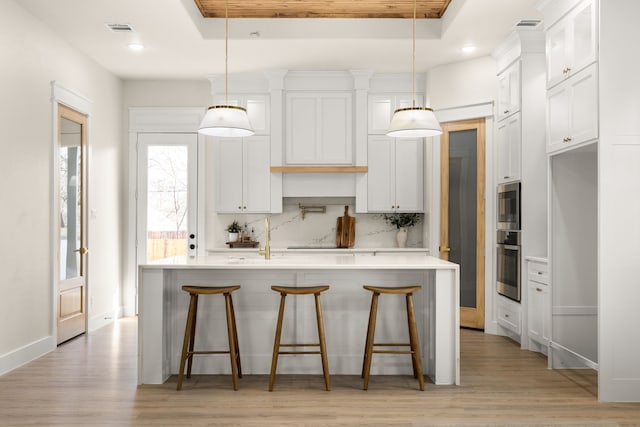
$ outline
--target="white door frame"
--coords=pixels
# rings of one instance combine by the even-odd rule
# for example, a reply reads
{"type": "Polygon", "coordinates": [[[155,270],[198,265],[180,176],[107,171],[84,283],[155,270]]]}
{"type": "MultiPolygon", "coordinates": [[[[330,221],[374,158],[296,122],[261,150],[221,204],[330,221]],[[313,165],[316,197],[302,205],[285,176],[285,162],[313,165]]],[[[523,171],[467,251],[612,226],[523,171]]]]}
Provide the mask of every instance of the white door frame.
{"type": "MultiPolygon", "coordinates": [[[[137,234],[137,166],[138,162],[137,149],[138,133],[196,133],[205,112],[203,107],[130,107],[129,112],[129,139],[128,196],[127,200],[128,212],[126,228],[126,252],[125,272],[122,291],[125,316],[132,316],[137,314],[137,267],[138,263],[136,242],[137,234]]],[[[205,254],[204,238],[205,232],[204,197],[205,169],[201,160],[205,158],[204,136],[198,134],[198,144],[197,155],[200,166],[197,173],[197,244],[197,257],[205,254]]]]}
{"type": "MultiPolygon", "coordinates": [[[[50,194],[50,217],[51,245],[50,274],[52,294],[52,312],[50,336],[52,340],[52,348],[55,348],[57,336],[58,293],[53,291],[57,289],[60,272],[58,260],[60,255],[59,240],[60,236],[59,223],[59,202],[58,198],[59,184],[59,144],[58,135],[59,131],[58,124],[58,104],[62,104],[87,116],[86,125],[86,158],[87,164],[85,169],[87,173],[85,180],[87,188],[86,199],[86,211],[89,211],[90,201],[89,197],[91,156],[91,133],[92,101],[85,97],[61,85],[55,81],[51,81],[52,122],[50,194]]],[[[91,289],[89,277],[90,271],[90,265],[88,261],[85,268],[86,276],[85,297],[86,316],[85,323],[86,331],[90,330],[89,321],[91,317],[90,306],[86,303],[91,297],[91,289]]],[[[85,225],[86,241],[90,242],[90,232],[89,221],[85,225]]]]}

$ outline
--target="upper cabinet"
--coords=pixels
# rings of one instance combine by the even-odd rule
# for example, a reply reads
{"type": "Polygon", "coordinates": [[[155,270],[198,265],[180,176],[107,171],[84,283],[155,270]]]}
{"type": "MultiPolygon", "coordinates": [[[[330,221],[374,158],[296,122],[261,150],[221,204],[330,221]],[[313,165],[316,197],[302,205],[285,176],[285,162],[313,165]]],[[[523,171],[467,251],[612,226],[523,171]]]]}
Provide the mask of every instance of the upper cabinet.
{"type": "Polygon", "coordinates": [[[521,126],[520,113],[510,116],[509,118],[498,123],[497,138],[497,179],[498,183],[503,183],[521,180],[521,126]]]}
{"type": "Polygon", "coordinates": [[[596,6],[594,0],[584,0],[558,21],[548,28],[546,35],[547,69],[547,87],[550,88],[569,77],[580,71],[597,60],[597,25],[596,6]]]}
{"type": "Polygon", "coordinates": [[[269,136],[253,136],[245,138],[217,138],[214,144],[215,168],[216,211],[220,213],[265,213],[270,212],[270,166],[269,157],[270,151],[269,136]]]}
{"type": "Polygon", "coordinates": [[[520,111],[520,89],[521,85],[520,72],[520,62],[517,61],[498,75],[498,89],[497,112],[498,119],[499,121],[519,111],[520,111]]]}
{"type": "Polygon", "coordinates": [[[368,179],[367,212],[420,212],[424,211],[423,194],[423,148],[424,142],[422,138],[407,138],[397,139],[384,136],[370,136],[368,143],[368,179]]]}
{"type": "MultiPolygon", "coordinates": [[[[384,135],[388,131],[394,111],[399,108],[407,108],[413,106],[413,98],[411,94],[370,94],[368,98],[368,134],[372,135],[376,134],[380,134],[384,135]]],[[[422,95],[416,95],[416,106],[422,106],[422,95]]]]}
{"type": "Polygon", "coordinates": [[[247,109],[247,113],[250,122],[256,135],[270,135],[270,100],[268,95],[260,94],[229,94],[227,101],[223,95],[216,96],[216,103],[235,106],[241,106],[247,109]]]}
{"type": "Polygon", "coordinates": [[[352,165],[354,156],[352,122],[352,94],[348,92],[315,92],[297,91],[286,93],[286,112],[285,163],[289,165],[313,164],[352,165]]]}
{"type": "Polygon", "coordinates": [[[580,146],[594,141],[598,136],[597,65],[593,64],[547,92],[547,153],[556,153],[580,146]]]}

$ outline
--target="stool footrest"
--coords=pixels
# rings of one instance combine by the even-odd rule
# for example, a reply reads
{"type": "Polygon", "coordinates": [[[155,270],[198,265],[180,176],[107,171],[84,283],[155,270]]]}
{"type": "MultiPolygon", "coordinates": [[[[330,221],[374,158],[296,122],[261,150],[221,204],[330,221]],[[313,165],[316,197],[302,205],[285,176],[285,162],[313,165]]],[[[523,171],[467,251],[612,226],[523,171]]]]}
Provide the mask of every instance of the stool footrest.
{"type": "Polygon", "coordinates": [[[409,350],[404,351],[402,350],[372,350],[372,353],[392,354],[413,354],[416,352],[409,350]]]}
{"type": "Polygon", "coordinates": [[[409,343],[373,343],[374,346],[411,346],[411,344],[409,343]]]}
{"type": "Polygon", "coordinates": [[[318,346],[321,344],[317,343],[298,344],[292,343],[288,343],[290,344],[280,344],[281,347],[285,346],[288,347],[309,346],[318,346]]]}
{"type": "Polygon", "coordinates": [[[319,351],[286,351],[282,352],[278,352],[279,355],[285,355],[304,354],[321,354],[321,352],[319,351]]]}
{"type": "Polygon", "coordinates": [[[221,350],[219,351],[193,351],[187,352],[187,355],[195,355],[214,354],[230,354],[230,351],[227,351],[221,350]]]}

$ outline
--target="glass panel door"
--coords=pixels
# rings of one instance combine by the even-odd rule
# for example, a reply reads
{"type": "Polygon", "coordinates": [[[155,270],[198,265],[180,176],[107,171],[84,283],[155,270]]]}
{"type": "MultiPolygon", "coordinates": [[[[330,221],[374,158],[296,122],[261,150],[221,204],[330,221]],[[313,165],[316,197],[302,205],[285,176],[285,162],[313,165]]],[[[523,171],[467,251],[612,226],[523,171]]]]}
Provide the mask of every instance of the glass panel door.
{"type": "Polygon", "coordinates": [[[140,134],[138,140],[138,263],[145,263],[168,257],[179,256],[196,255],[197,201],[197,134],[140,134]]]}

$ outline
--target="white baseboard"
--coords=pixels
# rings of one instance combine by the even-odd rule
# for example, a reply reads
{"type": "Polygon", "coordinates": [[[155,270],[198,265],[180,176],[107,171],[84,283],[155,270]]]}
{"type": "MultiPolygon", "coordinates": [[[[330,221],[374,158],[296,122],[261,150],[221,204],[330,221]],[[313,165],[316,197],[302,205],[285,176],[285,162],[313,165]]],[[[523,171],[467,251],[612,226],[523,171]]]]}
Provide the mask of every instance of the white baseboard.
{"type": "Polygon", "coordinates": [[[111,311],[92,316],[89,320],[88,325],[88,332],[92,332],[105,326],[111,323],[115,320],[122,317],[123,309],[121,305],[115,313],[111,311]]]}
{"type": "Polygon", "coordinates": [[[4,375],[4,374],[28,363],[52,351],[56,348],[56,341],[53,336],[48,336],[39,340],[7,353],[0,355],[0,375],[4,375]]]}

